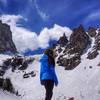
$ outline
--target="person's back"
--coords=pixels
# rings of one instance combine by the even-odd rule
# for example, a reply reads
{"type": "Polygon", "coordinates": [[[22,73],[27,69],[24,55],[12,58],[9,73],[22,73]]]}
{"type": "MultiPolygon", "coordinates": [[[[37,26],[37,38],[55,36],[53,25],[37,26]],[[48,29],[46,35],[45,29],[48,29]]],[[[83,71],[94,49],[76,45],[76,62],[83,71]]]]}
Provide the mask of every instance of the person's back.
{"type": "Polygon", "coordinates": [[[51,100],[52,97],[54,84],[57,86],[58,85],[58,81],[55,71],[55,65],[54,58],[52,57],[50,57],[49,53],[52,53],[54,51],[50,51],[50,49],[46,51],[45,52],[41,59],[40,60],[41,64],[40,73],[40,78],[41,84],[45,86],[46,91],[46,95],[45,100],[51,100]]]}

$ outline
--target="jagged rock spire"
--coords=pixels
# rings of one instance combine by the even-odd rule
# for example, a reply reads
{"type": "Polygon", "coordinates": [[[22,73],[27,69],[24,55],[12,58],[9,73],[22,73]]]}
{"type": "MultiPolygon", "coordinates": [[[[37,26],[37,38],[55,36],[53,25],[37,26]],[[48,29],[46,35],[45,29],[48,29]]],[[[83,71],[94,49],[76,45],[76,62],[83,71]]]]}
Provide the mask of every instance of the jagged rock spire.
{"type": "Polygon", "coordinates": [[[58,44],[62,45],[60,46],[65,46],[68,42],[68,40],[65,34],[65,32],[62,37],[60,37],[59,41],[58,39],[58,44]]]}

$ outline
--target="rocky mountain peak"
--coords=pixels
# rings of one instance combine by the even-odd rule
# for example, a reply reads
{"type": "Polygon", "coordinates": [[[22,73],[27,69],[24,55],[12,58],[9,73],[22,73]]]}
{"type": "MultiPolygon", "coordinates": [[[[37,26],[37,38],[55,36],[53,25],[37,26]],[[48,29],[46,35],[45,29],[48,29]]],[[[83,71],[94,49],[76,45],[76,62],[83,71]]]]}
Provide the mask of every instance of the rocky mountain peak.
{"type": "Polygon", "coordinates": [[[65,32],[62,37],[61,36],[57,43],[61,45],[59,46],[65,46],[68,42],[68,40],[65,34],[65,32]]]}
{"type": "Polygon", "coordinates": [[[82,25],[79,26],[79,27],[74,30],[73,29],[73,33],[70,37],[70,42],[72,45],[74,47],[79,50],[78,53],[80,51],[81,54],[83,51],[87,46],[90,42],[89,36],[87,35],[82,25]]]}
{"type": "Polygon", "coordinates": [[[0,21],[0,53],[11,52],[12,53],[16,53],[17,51],[17,50],[14,43],[13,42],[12,37],[12,33],[10,29],[10,26],[6,24],[2,23],[2,21],[0,21]]]}
{"type": "MultiPolygon", "coordinates": [[[[81,62],[81,57],[84,53],[87,53],[87,57],[87,59],[93,59],[97,57],[98,55],[98,50],[100,50],[100,37],[99,32],[98,30],[98,35],[96,35],[97,33],[97,29],[93,28],[94,27],[89,27],[88,33],[87,31],[86,33],[82,25],[81,25],[77,28],[73,29],[73,31],[71,35],[69,40],[68,40],[65,45],[65,41],[64,44],[64,45],[62,48],[59,41],[61,41],[61,39],[65,37],[65,35],[58,40],[59,44],[60,45],[55,46],[54,51],[56,52],[55,56],[56,54],[56,60],[58,64],[58,65],[63,66],[64,66],[66,70],[71,70],[78,66],[81,62]],[[88,54],[87,52],[91,47],[91,51],[88,52],[88,54]],[[95,34],[95,38],[93,40],[92,38],[95,34]],[[96,33],[93,33],[94,32],[96,33]]],[[[62,46],[63,44],[62,45],[63,42],[61,42],[62,46]]]]}
{"type": "Polygon", "coordinates": [[[79,27],[73,29],[74,33],[84,33],[85,32],[84,28],[82,24],[81,23],[79,27]]]}

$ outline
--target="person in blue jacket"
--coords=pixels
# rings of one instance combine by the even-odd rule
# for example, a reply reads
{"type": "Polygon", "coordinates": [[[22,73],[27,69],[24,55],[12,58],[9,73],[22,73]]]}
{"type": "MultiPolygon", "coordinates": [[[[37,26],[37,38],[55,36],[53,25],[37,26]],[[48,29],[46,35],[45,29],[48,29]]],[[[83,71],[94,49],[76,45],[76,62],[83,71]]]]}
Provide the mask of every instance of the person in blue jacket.
{"type": "Polygon", "coordinates": [[[46,92],[45,100],[51,100],[53,93],[53,91],[54,83],[56,87],[58,85],[58,81],[55,70],[55,64],[54,55],[52,54],[54,54],[52,49],[48,49],[46,50],[45,51],[43,55],[40,60],[41,65],[40,66],[40,81],[42,85],[44,85],[46,92]]]}

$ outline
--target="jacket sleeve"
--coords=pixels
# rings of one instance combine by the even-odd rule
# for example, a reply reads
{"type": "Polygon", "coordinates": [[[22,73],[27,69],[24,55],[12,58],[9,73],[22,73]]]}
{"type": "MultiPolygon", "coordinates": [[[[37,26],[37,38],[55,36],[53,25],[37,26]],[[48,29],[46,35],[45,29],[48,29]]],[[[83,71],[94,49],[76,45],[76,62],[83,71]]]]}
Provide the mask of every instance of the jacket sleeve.
{"type": "Polygon", "coordinates": [[[56,74],[55,69],[54,67],[49,68],[51,69],[51,73],[52,73],[54,79],[55,85],[58,85],[58,79],[56,74]]]}
{"type": "Polygon", "coordinates": [[[47,55],[43,55],[40,59],[39,62],[40,60],[40,82],[42,79],[42,77],[44,73],[44,68],[45,70],[44,65],[46,64],[48,57],[47,55]]]}

